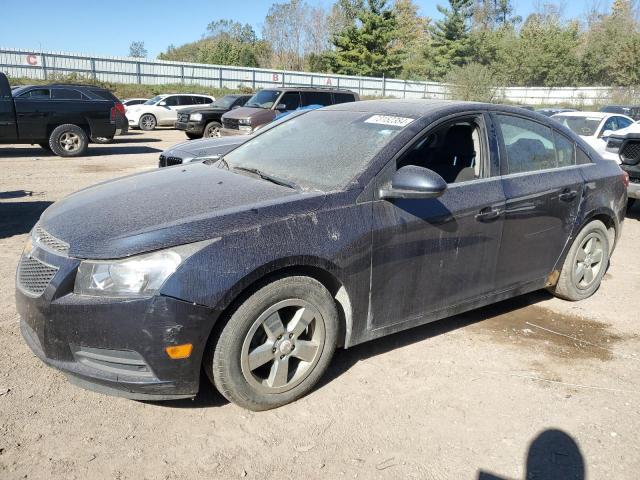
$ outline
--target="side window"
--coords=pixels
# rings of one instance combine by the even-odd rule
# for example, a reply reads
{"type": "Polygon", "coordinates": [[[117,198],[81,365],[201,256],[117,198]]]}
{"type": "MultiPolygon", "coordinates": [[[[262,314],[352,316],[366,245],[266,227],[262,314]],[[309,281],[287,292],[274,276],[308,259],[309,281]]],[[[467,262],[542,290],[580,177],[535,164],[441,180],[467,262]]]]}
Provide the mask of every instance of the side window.
{"type": "Polygon", "coordinates": [[[323,106],[327,106],[332,104],[332,96],[330,92],[302,92],[301,95],[302,102],[301,103],[302,106],[318,105],[323,106]]]}
{"type": "Polygon", "coordinates": [[[555,146],[551,129],[539,123],[518,117],[506,115],[497,115],[498,123],[501,130],[506,152],[509,169],[509,173],[529,172],[553,168],[557,166],[555,146]]]}
{"type": "Polygon", "coordinates": [[[576,162],[578,165],[582,165],[591,164],[592,162],[588,155],[580,148],[578,147],[576,150],[576,162]]]}
{"type": "Polygon", "coordinates": [[[353,94],[347,93],[335,93],[333,94],[334,98],[334,103],[336,104],[354,102],[355,98],[353,94]]]}
{"type": "Polygon", "coordinates": [[[33,89],[20,96],[21,98],[40,99],[49,99],[50,97],[50,90],[48,89],[33,89]]]}
{"type": "Polygon", "coordinates": [[[563,135],[559,133],[554,131],[555,147],[557,155],[558,167],[563,167],[575,165],[576,161],[575,146],[574,142],[570,140],[563,135]]]}
{"type": "Polygon", "coordinates": [[[246,104],[246,102],[252,97],[243,96],[245,97],[239,97],[233,104],[233,106],[242,106],[246,104]]]}
{"type": "Polygon", "coordinates": [[[448,124],[428,133],[423,137],[406,153],[399,159],[396,166],[398,169],[409,165],[413,165],[427,168],[439,174],[448,184],[453,184],[488,177],[489,173],[486,168],[484,131],[481,127],[478,119],[470,118],[448,124]]]}
{"type": "Polygon", "coordinates": [[[194,97],[192,96],[184,95],[180,95],[182,96],[178,96],[178,101],[180,106],[190,106],[195,104],[194,97]]]}
{"type": "Polygon", "coordinates": [[[285,105],[285,110],[290,111],[298,109],[300,105],[300,97],[299,93],[295,92],[285,92],[281,98],[278,103],[285,105]]]}
{"type": "Polygon", "coordinates": [[[197,97],[198,101],[198,103],[203,104],[209,104],[213,103],[213,100],[211,98],[207,97],[197,97]]]}
{"type": "Polygon", "coordinates": [[[51,90],[51,96],[53,99],[74,100],[80,100],[85,98],[80,91],[73,89],[59,88],[55,88],[51,90]]]}
{"type": "Polygon", "coordinates": [[[171,97],[167,97],[163,100],[166,102],[166,106],[177,106],[178,104],[178,96],[169,96],[171,97]]]}
{"type": "Polygon", "coordinates": [[[628,119],[624,117],[616,117],[618,118],[618,122],[617,123],[618,129],[622,129],[627,127],[631,125],[633,122],[628,119]]]}

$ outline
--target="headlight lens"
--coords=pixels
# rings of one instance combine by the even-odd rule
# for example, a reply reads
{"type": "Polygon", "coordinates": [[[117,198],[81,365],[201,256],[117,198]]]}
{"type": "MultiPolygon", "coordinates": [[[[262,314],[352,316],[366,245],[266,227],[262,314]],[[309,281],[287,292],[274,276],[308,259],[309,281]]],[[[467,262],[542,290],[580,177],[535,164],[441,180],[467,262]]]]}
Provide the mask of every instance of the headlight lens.
{"type": "Polygon", "coordinates": [[[251,119],[246,118],[244,119],[239,119],[238,122],[239,125],[251,125],[251,119]]]}
{"type": "Polygon", "coordinates": [[[203,246],[212,242],[206,241],[154,252],[120,260],[104,261],[82,261],[79,265],[74,287],[74,293],[81,295],[94,296],[122,297],[138,297],[150,296],[157,292],[171,274],[175,272],[181,263],[203,246]]]}
{"type": "Polygon", "coordinates": [[[238,129],[241,131],[246,132],[252,132],[252,128],[251,126],[239,125],[238,129]]]}
{"type": "Polygon", "coordinates": [[[190,114],[189,119],[193,121],[201,121],[203,117],[202,114],[203,113],[197,113],[193,114],[190,114]]]}

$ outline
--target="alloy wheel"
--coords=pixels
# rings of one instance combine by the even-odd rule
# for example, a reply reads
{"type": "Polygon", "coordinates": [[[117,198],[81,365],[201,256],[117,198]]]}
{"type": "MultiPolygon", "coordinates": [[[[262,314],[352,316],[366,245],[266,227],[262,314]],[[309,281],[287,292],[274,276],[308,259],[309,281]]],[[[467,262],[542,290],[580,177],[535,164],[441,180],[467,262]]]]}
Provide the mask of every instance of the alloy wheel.
{"type": "Polygon", "coordinates": [[[62,149],[68,152],[74,152],[79,150],[81,146],[81,139],[76,133],[72,132],[65,132],[59,137],[58,142],[62,149]]]}
{"type": "Polygon", "coordinates": [[[603,267],[604,251],[604,243],[597,232],[594,232],[585,237],[576,254],[576,259],[574,264],[573,275],[574,284],[581,289],[588,289],[598,277],[603,267]]]}

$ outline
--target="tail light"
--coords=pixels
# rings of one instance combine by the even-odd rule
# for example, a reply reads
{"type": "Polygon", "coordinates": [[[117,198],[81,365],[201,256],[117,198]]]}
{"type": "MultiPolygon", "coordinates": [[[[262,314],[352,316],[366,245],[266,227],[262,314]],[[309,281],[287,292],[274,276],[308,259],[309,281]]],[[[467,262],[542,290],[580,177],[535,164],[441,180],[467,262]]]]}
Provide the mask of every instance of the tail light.
{"type": "Polygon", "coordinates": [[[626,189],[628,187],[630,183],[630,178],[628,172],[624,171],[623,172],[623,183],[626,189]]]}
{"type": "Polygon", "coordinates": [[[120,112],[123,116],[125,113],[125,107],[120,102],[116,102],[112,108],[111,107],[110,116],[111,123],[115,123],[117,118],[117,112],[120,112]]]}
{"type": "Polygon", "coordinates": [[[125,108],[123,104],[119,102],[116,102],[114,108],[119,112],[124,115],[125,113],[125,108]]]}

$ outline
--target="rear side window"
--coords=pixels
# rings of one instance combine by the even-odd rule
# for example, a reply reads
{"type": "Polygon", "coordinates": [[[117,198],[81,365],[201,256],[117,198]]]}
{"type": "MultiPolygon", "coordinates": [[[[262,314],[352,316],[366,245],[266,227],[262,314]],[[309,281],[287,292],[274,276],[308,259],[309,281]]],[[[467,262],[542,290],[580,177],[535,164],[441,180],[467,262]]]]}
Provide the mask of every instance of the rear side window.
{"type": "Polygon", "coordinates": [[[179,96],[172,96],[164,99],[165,103],[166,101],[166,106],[176,106],[179,104],[178,101],[179,96]]]}
{"type": "Polygon", "coordinates": [[[195,100],[193,96],[183,95],[177,97],[178,99],[178,104],[181,106],[188,106],[196,104],[195,100]]]}
{"type": "Polygon", "coordinates": [[[20,96],[21,98],[42,99],[49,99],[50,97],[50,90],[48,89],[34,89],[25,93],[20,96]]]}
{"type": "Polygon", "coordinates": [[[554,139],[551,128],[538,123],[515,116],[497,115],[498,124],[502,133],[510,173],[519,173],[543,170],[557,167],[554,139]]]}
{"type": "Polygon", "coordinates": [[[60,88],[55,88],[51,90],[51,96],[53,99],[68,100],[81,100],[87,98],[79,91],[74,89],[60,88]]]}
{"type": "Polygon", "coordinates": [[[195,97],[198,99],[198,103],[205,104],[210,104],[214,101],[210,98],[206,97],[195,97]]]}
{"type": "Polygon", "coordinates": [[[102,99],[117,102],[119,101],[117,97],[114,94],[107,90],[103,89],[90,89],[89,91],[97,96],[102,99]]]}
{"type": "Polygon", "coordinates": [[[555,147],[557,155],[558,167],[574,166],[576,162],[575,147],[574,142],[570,140],[566,137],[559,133],[554,131],[555,147]]]}
{"type": "Polygon", "coordinates": [[[582,165],[591,164],[592,162],[590,158],[582,149],[578,147],[576,150],[576,162],[578,165],[582,165]]]}
{"type": "Polygon", "coordinates": [[[334,103],[336,104],[354,102],[356,97],[352,94],[348,93],[335,93],[333,94],[334,98],[334,103]]]}
{"type": "Polygon", "coordinates": [[[301,106],[307,106],[314,105],[327,106],[332,104],[332,96],[330,92],[301,92],[301,106]]]}

